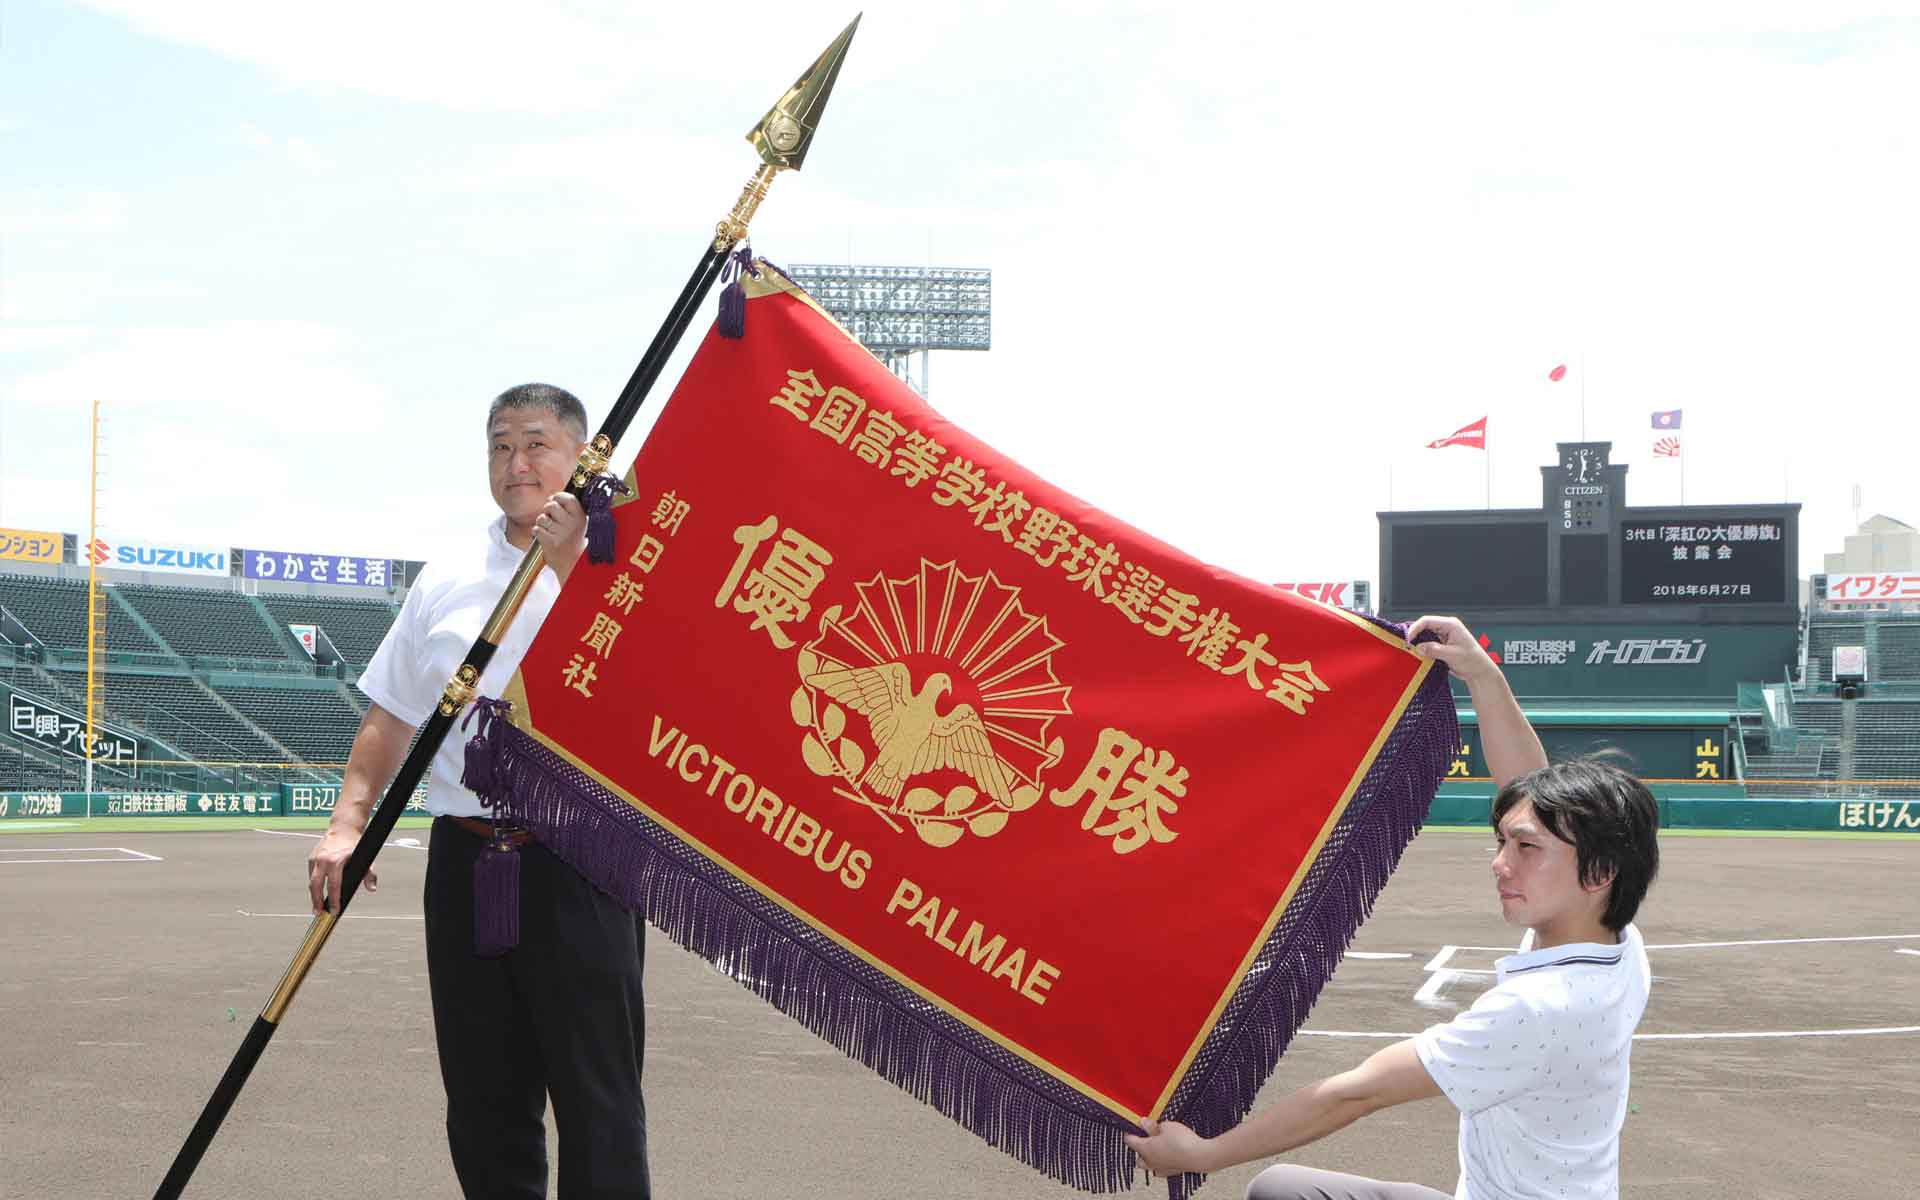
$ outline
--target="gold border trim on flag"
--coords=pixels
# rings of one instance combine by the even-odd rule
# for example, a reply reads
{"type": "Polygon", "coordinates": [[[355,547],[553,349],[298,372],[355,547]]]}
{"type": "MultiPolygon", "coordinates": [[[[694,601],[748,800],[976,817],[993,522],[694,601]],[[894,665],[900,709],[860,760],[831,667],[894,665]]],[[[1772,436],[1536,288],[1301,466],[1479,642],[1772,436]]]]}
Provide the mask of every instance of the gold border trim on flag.
{"type": "MultiPolygon", "coordinates": [[[[1210,1037],[1222,1013],[1294,897],[1327,840],[1347,810],[1357,788],[1374,765],[1381,750],[1435,664],[1424,657],[1376,735],[1287,886],[1204,1023],[1202,1029],[1172,1073],[1148,1117],[1157,1121],[1204,1043],[1210,1037]]],[[[1393,636],[1363,618],[1337,610],[1392,643],[1393,636]]],[[[1404,651],[1404,640],[1396,643],[1404,651]]]]}

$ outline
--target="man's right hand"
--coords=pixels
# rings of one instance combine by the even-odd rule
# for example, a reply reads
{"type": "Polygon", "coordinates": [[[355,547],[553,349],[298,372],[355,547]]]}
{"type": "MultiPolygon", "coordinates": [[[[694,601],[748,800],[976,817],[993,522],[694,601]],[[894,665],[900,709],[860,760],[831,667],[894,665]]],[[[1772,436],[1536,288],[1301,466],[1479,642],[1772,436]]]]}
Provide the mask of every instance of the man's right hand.
{"type": "MultiPolygon", "coordinates": [[[[336,901],[342,890],[342,874],[346,862],[357,845],[360,834],[330,826],[327,832],[308,858],[308,885],[312,912],[337,911],[336,901]]],[[[369,868],[362,882],[369,892],[377,892],[377,875],[369,868]]]]}
{"type": "Polygon", "coordinates": [[[1502,677],[1499,668],[1476,638],[1458,618],[1449,616],[1425,615],[1408,626],[1406,634],[1409,644],[1422,633],[1433,632],[1439,640],[1412,645],[1412,649],[1423,657],[1440,661],[1471,688],[1482,682],[1502,677]]]}
{"type": "Polygon", "coordinates": [[[1420,618],[1407,628],[1408,642],[1429,631],[1439,639],[1411,646],[1421,657],[1445,663],[1468,687],[1490,776],[1498,788],[1528,772],[1548,764],[1546,753],[1499,666],[1465,625],[1456,617],[1428,615],[1420,618]]]}

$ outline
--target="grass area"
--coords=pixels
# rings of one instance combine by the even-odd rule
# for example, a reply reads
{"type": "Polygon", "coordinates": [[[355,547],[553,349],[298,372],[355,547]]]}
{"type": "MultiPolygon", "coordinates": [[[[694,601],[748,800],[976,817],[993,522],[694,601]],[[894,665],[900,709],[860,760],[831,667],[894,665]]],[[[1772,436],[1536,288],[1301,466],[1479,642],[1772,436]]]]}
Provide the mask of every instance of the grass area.
{"type": "MultiPolygon", "coordinates": [[[[20,819],[0,821],[0,834],[93,833],[138,833],[272,830],[322,832],[327,826],[326,816],[272,817],[217,816],[87,817],[74,816],[20,819]]],[[[397,829],[426,829],[432,821],[428,816],[401,817],[397,829]]]]}
{"type": "Polygon", "coordinates": [[[1814,838],[1830,840],[1862,839],[1867,840],[1908,840],[1920,844],[1920,833],[1871,830],[1787,830],[1678,828],[1661,830],[1662,836],[1741,838],[1814,838]]]}
{"type": "MultiPolygon", "coordinates": [[[[1659,832],[1662,837],[1741,838],[1792,838],[1834,840],[1908,840],[1920,845],[1920,832],[1865,830],[1798,830],[1664,828],[1659,832]]],[[[1482,825],[1429,825],[1424,828],[1424,833],[1476,833],[1486,837],[1491,835],[1490,827],[1482,825]]]]}

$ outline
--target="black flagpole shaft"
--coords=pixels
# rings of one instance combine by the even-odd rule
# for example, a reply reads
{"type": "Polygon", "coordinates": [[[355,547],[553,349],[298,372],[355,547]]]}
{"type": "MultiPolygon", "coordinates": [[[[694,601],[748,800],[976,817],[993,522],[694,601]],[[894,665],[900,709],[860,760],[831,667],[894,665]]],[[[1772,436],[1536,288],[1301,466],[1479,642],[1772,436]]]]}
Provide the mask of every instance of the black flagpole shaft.
{"type": "MultiPolygon", "coordinates": [[[[343,867],[341,887],[330,912],[316,915],[294,959],[233,1057],[155,1194],[155,1200],[178,1200],[275,1031],[311,965],[356,892],[467,700],[544,561],[537,542],[530,550],[433,716],[428,720],[343,867]]],[[[594,439],[603,463],[642,405],[723,268],[733,242],[718,237],[702,257],[594,439]]],[[[576,470],[567,490],[577,496],[599,472],[576,470]]]]}
{"type": "Polygon", "coordinates": [[[730,248],[717,246],[709,249],[696,267],[661,327],[603,422],[600,432],[616,443],[622,437],[707,295],[725,264],[730,248]]]}

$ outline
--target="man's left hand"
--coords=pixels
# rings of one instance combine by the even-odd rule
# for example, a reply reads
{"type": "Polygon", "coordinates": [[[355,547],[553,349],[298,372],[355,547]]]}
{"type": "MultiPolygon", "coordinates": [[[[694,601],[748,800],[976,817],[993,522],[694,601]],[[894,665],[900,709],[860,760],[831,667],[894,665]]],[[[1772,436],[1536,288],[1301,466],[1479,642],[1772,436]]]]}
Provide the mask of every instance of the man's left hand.
{"type": "Polygon", "coordinates": [[[1154,1122],[1142,1122],[1147,1136],[1126,1135],[1125,1140],[1134,1151],[1142,1167],[1152,1175],[1166,1176],[1194,1172],[1205,1172],[1211,1169],[1207,1164],[1208,1139],[1203,1138],[1185,1125],[1174,1121],[1154,1122]]]}
{"type": "Polygon", "coordinates": [[[551,496],[533,523],[532,537],[542,547],[545,560],[554,570],[561,582],[565,582],[572,568],[584,552],[586,543],[586,515],[579,499],[566,492],[558,492],[551,496]]]}

